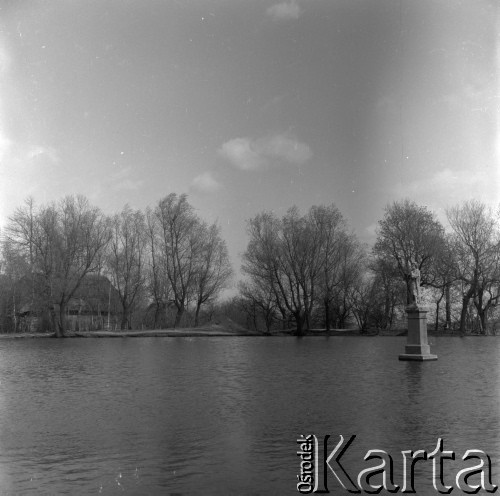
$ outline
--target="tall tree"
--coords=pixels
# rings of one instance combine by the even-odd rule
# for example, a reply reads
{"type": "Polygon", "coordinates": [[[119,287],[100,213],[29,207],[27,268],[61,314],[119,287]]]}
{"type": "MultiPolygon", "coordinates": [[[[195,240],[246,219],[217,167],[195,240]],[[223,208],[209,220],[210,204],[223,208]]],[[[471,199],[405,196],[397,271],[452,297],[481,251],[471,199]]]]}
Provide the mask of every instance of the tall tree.
{"type": "Polygon", "coordinates": [[[351,233],[346,236],[340,252],[340,256],[337,270],[340,283],[334,293],[333,303],[332,308],[334,312],[336,327],[343,328],[352,312],[352,295],[362,283],[362,277],[365,264],[366,253],[364,247],[361,246],[355,235],[351,233]]]}
{"type": "Polygon", "coordinates": [[[254,281],[240,281],[238,286],[241,297],[240,302],[243,307],[251,318],[253,323],[254,330],[259,330],[259,315],[263,319],[267,334],[271,334],[271,328],[273,323],[277,318],[277,306],[275,296],[270,287],[262,286],[254,281]]]}
{"type": "Polygon", "coordinates": [[[131,313],[137,298],[144,285],[145,276],[144,269],[146,230],[144,215],[139,210],[133,211],[127,204],[120,213],[114,216],[111,223],[111,238],[109,246],[109,253],[107,259],[107,264],[111,272],[114,283],[119,295],[122,308],[122,314],[121,329],[131,329],[131,313]]]}
{"type": "Polygon", "coordinates": [[[442,248],[444,240],[444,229],[433,213],[423,206],[419,206],[414,202],[406,199],[386,206],[384,218],[379,223],[377,238],[374,248],[375,257],[393,261],[392,262],[407,285],[407,303],[410,303],[411,275],[411,262],[415,262],[420,270],[422,286],[432,284],[436,277],[433,263],[436,256],[442,248]]]}
{"type": "Polygon", "coordinates": [[[17,209],[14,215],[10,218],[7,233],[12,243],[21,251],[31,250],[34,270],[44,278],[44,293],[55,323],[56,336],[63,337],[66,329],[65,318],[68,303],[80,286],[84,277],[100,269],[101,257],[110,237],[108,223],[98,208],[91,206],[84,196],[67,196],[57,204],[42,206],[34,212],[26,207],[17,209]]]}
{"type": "Polygon", "coordinates": [[[369,265],[370,270],[373,276],[373,295],[375,300],[375,304],[372,308],[372,319],[376,326],[383,329],[391,329],[396,316],[396,309],[407,301],[407,297],[406,284],[401,278],[400,274],[396,266],[391,259],[377,257],[373,257],[369,265]]]}
{"type": "MultiPolygon", "coordinates": [[[[283,317],[289,311],[281,294],[277,279],[280,275],[280,269],[278,258],[281,254],[279,250],[280,240],[279,235],[281,224],[278,218],[270,212],[263,212],[248,221],[247,230],[250,237],[247,248],[243,255],[242,272],[249,277],[249,281],[241,287],[244,302],[251,302],[251,308],[255,311],[259,307],[268,307],[273,300],[283,317]],[[260,296],[256,295],[251,299],[247,298],[246,291],[250,287],[258,287],[260,296]],[[267,303],[263,301],[257,306],[255,298],[260,300],[262,296],[270,299],[267,303]]],[[[252,313],[256,318],[256,311],[252,313]]]]}
{"type": "Polygon", "coordinates": [[[472,200],[447,210],[448,219],[453,231],[451,238],[455,276],[460,281],[462,297],[462,304],[460,320],[460,331],[465,333],[468,312],[472,301],[478,315],[481,331],[486,333],[487,316],[490,309],[500,299],[500,232],[497,218],[487,206],[476,200],[472,200]]]}
{"type": "Polygon", "coordinates": [[[343,283],[342,270],[342,262],[345,258],[347,247],[350,241],[347,229],[347,224],[341,213],[334,204],[329,206],[314,206],[309,210],[308,220],[312,228],[319,233],[321,245],[319,255],[321,258],[321,268],[319,280],[319,297],[323,305],[326,330],[330,332],[331,324],[332,310],[333,302],[341,299],[341,295],[343,283]]]}
{"type": "Polygon", "coordinates": [[[202,241],[200,233],[200,222],[194,211],[192,206],[188,203],[186,195],[177,196],[173,193],[160,200],[155,209],[155,213],[160,234],[161,253],[166,269],[168,279],[172,290],[174,303],[177,310],[174,327],[178,327],[185,312],[190,298],[197,269],[197,261],[202,250],[202,241]]]}
{"type": "Polygon", "coordinates": [[[226,288],[233,273],[225,241],[221,237],[219,227],[215,224],[208,226],[201,222],[198,228],[198,234],[200,242],[195,264],[195,272],[193,280],[193,290],[196,304],[194,325],[196,328],[199,324],[199,314],[201,306],[206,303],[212,301],[219,296],[222,290],[226,288]]]}
{"type": "Polygon", "coordinates": [[[166,323],[166,313],[171,295],[171,289],[167,274],[166,261],[162,248],[162,238],[158,220],[152,210],[149,207],[146,211],[146,226],[147,252],[146,288],[149,296],[152,300],[154,307],[153,328],[158,328],[162,323],[166,323]]]}
{"type": "MultiPolygon", "coordinates": [[[[30,295],[26,291],[26,282],[30,281],[29,275],[30,269],[27,257],[15,247],[9,238],[2,239],[0,258],[0,303],[1,307],[0,312],[2,320],[0,326],[7,331],[17,332],[19,328],[19,321],[18,317],[22,305],[29,301],[30,295]]],[[[31,299],[30,311],[33,312],[33,300],[31,299]]]]}
{"type": "Polygon", "coordinates": [[[316,298],[317,285],[323,261],[320,255],[321,249],[321,233],[310,224],[305,216],[300,216],[297,207],[291,207],[282,219],[278,219],[274,214],[267,212],[259,214],[249,221],[248,228],[250,239],[247,249],[244,254],[242,270],[255,283],[264,285],[273,293],[278,306],[281,310],[289,312],[295,320],[298,335],[303,334],[305,328],[309,328],[312,311],[316,298]]]}

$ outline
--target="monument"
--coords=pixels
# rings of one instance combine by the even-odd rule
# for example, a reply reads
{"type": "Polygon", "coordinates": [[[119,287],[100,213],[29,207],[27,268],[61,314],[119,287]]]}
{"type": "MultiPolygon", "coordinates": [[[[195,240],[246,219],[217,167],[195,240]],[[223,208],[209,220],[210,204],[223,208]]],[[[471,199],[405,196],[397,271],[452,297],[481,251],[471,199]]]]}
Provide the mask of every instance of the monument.
{"type": "Polygon", "coordinates": [[[410,301],[406,308],[408,323],[408,328],[407,343],[405,347],[405,353],[399,355],[399,360],[409,360],[418,361],[437,360],[437,355],[431,354],[427,336],[427,308],[423,306],[421,302],[420,285],[420,272],[416,262],[412,260],[410,274],[410,301]]]}

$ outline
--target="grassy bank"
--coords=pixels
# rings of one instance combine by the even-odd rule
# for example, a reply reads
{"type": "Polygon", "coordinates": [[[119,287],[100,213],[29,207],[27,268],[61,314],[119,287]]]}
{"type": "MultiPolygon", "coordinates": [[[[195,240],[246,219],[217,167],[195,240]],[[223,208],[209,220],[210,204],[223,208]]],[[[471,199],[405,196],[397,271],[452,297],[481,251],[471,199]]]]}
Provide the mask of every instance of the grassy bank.
{"type": "MultiPolygon", "coordinates": [[[[227,326],[214,324],[216,325],[175,329],[140,330],[118,331],[97,331],[75,332],[67,332],[65,338],[113,338],[136,337],[199,337],[232,336],[294,336],[296,331],[293,329],[274,331],[269,335],[264,332],[259,332],[251,331],[239,326],[227,326]]],[[[328,332],[324,329],[314,329],[306,332],[303,336],[332,337],[348,336],[369,337],[380,336],[384,337],[403,336],[407,335],[407,329],[400,329],[389,331],[379,331],[372,329],[363,333],[356,329],[333,329],[328,332]]],[[[0,334],[0,339],[27,339],[50,338],[56,337],[54,333],[10,333],[8,334],[0,334]]],[[[427,335],[434,336],[461,337],[462,335],[457,332],[436,332],[429,330],[427,335]]],[[[466,334],[466,336],[479,336],[476,334],[466,334]]]]}

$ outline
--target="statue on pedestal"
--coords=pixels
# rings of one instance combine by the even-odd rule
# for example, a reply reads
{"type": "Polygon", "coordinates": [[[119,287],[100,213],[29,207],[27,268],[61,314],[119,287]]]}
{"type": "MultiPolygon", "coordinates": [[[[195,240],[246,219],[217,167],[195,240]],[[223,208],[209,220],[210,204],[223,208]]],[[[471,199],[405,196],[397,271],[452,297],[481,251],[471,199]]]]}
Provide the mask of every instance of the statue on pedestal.
{"type": "Polygon", "coordinates": [[[410,305],[418,306],[421,302],[420,293],[420,271],[416,262],[412,260],[411,264],[410,279],[410,305]]]}
{"type": "Polygon", "coordinates": [[[407,344],[405,348],[405,353],[399,355],[399,360],[414,360],[418,361],[437,360],[437,355],[430,354],[430,348],[427,335],[427,308],[422,305],[422,298],[420,286],[421,282],[421,275],[418,265],[414,259],[411,259],[407,266],[408,272],[406,273],[408,288],[408,304],[406,308],[408,323],[408,329],[407,344]]]}

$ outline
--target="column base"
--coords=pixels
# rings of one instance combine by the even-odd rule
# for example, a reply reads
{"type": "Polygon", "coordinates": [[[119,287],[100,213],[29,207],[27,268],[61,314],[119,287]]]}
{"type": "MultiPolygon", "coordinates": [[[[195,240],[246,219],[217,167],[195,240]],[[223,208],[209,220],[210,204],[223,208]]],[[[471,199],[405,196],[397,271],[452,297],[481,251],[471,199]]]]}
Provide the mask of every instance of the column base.
{"type": "Polygon", "coordinates": [[[430,354],[426,354],[406,353],[404,354],[400,354],[399,356],[399,360],[402,361],[427,361],[436,360],[438,359],[437,355],[430,354]]]}
{"type": "Polygon", "coordinates": [[[407,306],[406,310],[408,317],[408,330],[407,343],[405,347],[405,353],[399,355],[399,360],[414,361],[426,361],[437,360],[437,355],[431,354],[427,336],[427,321],[426,316],[428,309],[422,306],[414,305],[407,306]]]}

